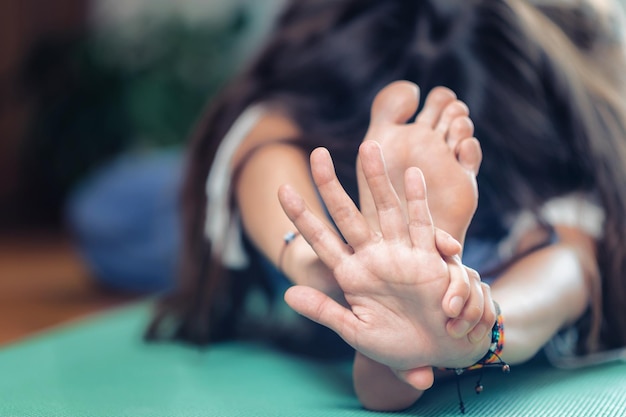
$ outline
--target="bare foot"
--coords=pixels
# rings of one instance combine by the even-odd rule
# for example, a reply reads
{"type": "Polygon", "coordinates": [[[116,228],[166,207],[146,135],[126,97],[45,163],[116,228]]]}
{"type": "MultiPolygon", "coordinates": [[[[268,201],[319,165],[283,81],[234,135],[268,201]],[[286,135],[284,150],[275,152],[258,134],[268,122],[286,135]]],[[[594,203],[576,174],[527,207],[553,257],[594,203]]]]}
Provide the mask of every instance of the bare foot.
{"type": "MultiPolygon", "coordinates": [[[[391,181],[402,202],[404,199],[404,174],[407,168],[415,166],[422,170],[426,179],[429,204],[435,226],[446,231],[463,244],[467,229],[477,206],[478,195],[476,177],[482,158],[479,142],[473,136],[473,125],[466,105],[458,100],[451,90],[441,87],[435,88],[430,92],[422,109],[413,122],[407,123],[417,110],[419,102],[419,89],[414,83],[399,81],[386,86],[377,96],[372,106],[370,124],[365,140],[373,140],[380,143],[391,181]]],[[[362,168],[358,164],[357,169],[361,210],[367,219],[373,219],[374,206],[371,194],[365,184],[362,168]]]]}

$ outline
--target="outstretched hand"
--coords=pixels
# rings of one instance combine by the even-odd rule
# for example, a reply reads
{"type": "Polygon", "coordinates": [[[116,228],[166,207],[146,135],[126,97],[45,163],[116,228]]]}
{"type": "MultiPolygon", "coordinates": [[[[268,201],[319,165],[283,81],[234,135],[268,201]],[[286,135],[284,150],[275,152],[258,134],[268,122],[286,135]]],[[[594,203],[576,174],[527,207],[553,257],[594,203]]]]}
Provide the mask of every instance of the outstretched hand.
{"type": "MultiPolygon", "coordinates": [[[[455,94],[447,88],[437,87],[428,93],[423,107],[412,120],[418,109],[420,91],[417,85],[406,81],[397,81],[388,85],[378,93],[372,105],[370,123],[365,140],[373,140],[379,143],[387,166],[388,175],[404,209],[404,175],[408,167],[417,166],[423,171],[428,188],[428,201],[430,211],[438,236],[441,228],[463,243],[466,230],[477,205],[477,191],[476,177],[481,160],[480,144],[473,137],[473,127],[467,106],[456,98],[455,94]]],[[[457,338],[468,336],[473,341],[479,341],[492,323],[493,308],[484,292],[489,290],[475,271],[467,268],[467,274],[453,274],[448,290],[442,301],[442,308],[450,319],[446,326],[450,335],[457,338]]],[[[357,180],[359,187],[359,208],[369,225],[374,229],[378,228],[377,211],[359,159],[357,165],[357,180]]],[[[449,256],[440,245],[440,239],[436,239],[437,247],[442,254],[449,256]]]]}
{"type": "Polygon", "coordinates": [[[441,308],[442,299],[450,283],[450,274],[465,274],[466,271],[457,256],[442,256],[436,247],[446,248],[445,235],[439,237],[441,245],[436,244],[436,232],[428,209],[424,180],[418,168],[408,168],[404,177],[407,215],[403,213],[400,201],[389,180],[379,146],[376,142],[366,141],[361,146],[359,154],[365,177],[373,197],[378,215],[378,231],[371,228],[338,182],[328,150],[317,148],[311,156],[313,178],[325,203],[343,238],[312,213],[298,194],[288,186],[280,187],[279,197],[284,210],[321,259],[333,272],[349,306],[344,307],[321,292],[309,287],[295,286],[289,289],[285,295],[286,302],[298,312],[338,333],[346,342],[365,355],[400,372],[427,366],[460,367],[471,365],[487,351],[489,341],[486,337],[484,343],[471,343],[468,338],[452,338],[446,330],[447,316],[441,308]]]}

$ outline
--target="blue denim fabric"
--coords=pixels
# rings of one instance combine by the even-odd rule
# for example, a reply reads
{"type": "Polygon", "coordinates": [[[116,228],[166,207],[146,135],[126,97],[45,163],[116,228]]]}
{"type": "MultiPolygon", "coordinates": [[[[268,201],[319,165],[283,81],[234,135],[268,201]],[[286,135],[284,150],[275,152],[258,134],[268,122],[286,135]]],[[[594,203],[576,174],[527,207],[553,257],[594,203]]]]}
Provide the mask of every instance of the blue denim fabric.
{"type": "Polygon", "coordinates": [[[183,163],[182,152],[175,150],[123,155],[100,169],[88,178],[73,191],[67,203],[66,218],[82,253],[93,270],[96,279],[109,286],[119,289],[136,292],[147,292],[164,291],[172,286],[181,244],[179,211],[179,195],[181,187],[183,163]]]}

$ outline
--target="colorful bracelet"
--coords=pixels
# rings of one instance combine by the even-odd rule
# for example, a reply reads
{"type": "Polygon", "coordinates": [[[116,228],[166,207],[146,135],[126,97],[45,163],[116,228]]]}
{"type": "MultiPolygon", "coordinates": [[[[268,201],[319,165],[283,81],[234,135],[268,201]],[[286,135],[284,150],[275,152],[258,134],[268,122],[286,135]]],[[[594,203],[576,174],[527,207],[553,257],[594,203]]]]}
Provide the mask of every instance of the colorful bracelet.
{"type": "Polygon", "coordinates": [[[501,367],[502,371],[506,374],[510,373],[510,367],[506,362],[502,360],[500,356],[503,350],[505,340],[504,325],[504,319],[498,304],[494,301],[497,317],[492,329],[491,336],[491,343],[488,351],[482,358],[473,365],[465,368],[445,368],[448,370],[454,371],[457,376],[456,380],[460,411],[463,415],[465,412],[465,407],[461,395],[459,377],[466,371],[481,369],[480,374],[475,386],[475,390],[476,394],[480,394],[484,388],[481,382],[483,374],[482,370],[487,367],[501,367]]]}
{"type": "Polygon", "coordinates": [[[498,305],[494,302],[496,306],[497,316],[496,321],[492,327],[491,336],[491,343],[489,349],[485,355],[478,361],[475,364],[465,368],[451,368],[459,375],[466,371],[471,370],[479,369],[492,364],[497,366],[502,365],[504,373],[510,372],[510,366],[503,361],[500,357],[503,349],[505,340],[504,325],[504,320],[498,305]]]}

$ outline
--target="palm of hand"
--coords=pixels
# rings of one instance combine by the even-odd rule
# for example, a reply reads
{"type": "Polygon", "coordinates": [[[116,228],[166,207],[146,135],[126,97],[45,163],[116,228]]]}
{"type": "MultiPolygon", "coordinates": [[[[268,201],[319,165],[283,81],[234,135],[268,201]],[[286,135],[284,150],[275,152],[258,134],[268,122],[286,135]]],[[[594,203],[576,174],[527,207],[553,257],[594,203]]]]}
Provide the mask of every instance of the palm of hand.
{"type": "Polygon", "coordinates": [[[441,300],[449,284],[449,266],[436,252],[426,251],[401,244],[390,244],[380,237],[360,247],[333,270],[354,316],[341,321],[339,333],[358,350],[370,358],[397,369],[410,369],[420,366],[441,364],[451,353],[441,349],[443,338],[451,349],[459,347],[459,341],[450,338],[445,329],[447,318],[440,308],[441,300]]]}

